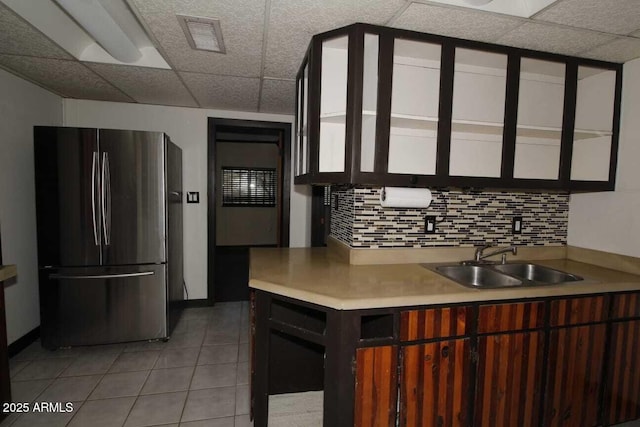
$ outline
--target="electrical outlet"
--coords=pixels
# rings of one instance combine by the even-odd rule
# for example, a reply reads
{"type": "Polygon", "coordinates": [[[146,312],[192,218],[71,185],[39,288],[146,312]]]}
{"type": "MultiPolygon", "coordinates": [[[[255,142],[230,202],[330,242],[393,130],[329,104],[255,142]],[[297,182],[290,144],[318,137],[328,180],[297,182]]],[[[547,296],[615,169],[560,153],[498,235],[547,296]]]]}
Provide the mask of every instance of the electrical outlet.
{"type": "Polygon", "coordinates": [[[516,216],[518,217],[513,217],[512,222],[512,233],[515,234],[521,234],[522,232],[523,218],[520,216],[516,216]]]}
{"type": "Polygon", "coordinates": [[[436,217],[434,216],[426,216],[425,219],[425,234],[434,234],[436,231],[436,217]]]}

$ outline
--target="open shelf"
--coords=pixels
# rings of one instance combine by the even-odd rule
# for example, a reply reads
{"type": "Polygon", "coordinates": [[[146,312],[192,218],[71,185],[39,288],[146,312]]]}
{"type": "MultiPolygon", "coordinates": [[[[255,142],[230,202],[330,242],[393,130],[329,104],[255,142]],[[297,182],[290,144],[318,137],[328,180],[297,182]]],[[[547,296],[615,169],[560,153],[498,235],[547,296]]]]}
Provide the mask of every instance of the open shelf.
{"type": "MultiPolygon", "coordinates": [[[[391,128],[437,131],[438,127],[438,117],[392,113],[391,118],[391,128]]],[[[503,135],[503,123],[454,119],[452,121],[452,132],[470,134],[495,135],[503,135]]],[[[542,139],[560,140],[562,129],[558,127],[552,127],[528,125],[517,125],[517,136],[542,139]]],[[[576,129],[574,133],[574,140],[583,140],[605,136],[611,136],[612,132],[608,131],[585,129],[576,129]]],[[[344,124],[346,121],[346,112],[335,112],[321,115],[321,121],[328,123],[337,123],[344,124]]],[[[363,116],[376,116],[376,111],[366,110],[362,112],[363,116]]],[[[539,145],[543,143],[530,143],[539,145]]],[[[526,144],[530,142],[520,142],[526,144]]]]}

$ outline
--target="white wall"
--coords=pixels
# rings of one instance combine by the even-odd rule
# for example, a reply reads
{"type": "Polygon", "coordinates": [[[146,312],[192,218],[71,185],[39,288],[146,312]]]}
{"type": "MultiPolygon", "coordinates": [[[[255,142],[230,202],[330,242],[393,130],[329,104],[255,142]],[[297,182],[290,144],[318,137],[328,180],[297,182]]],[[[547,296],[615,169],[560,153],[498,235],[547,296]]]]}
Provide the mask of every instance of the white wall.
{"type": "MultiPolygon", "coordinates": [[[[200,191],[200,204],[185,204],[184,226],[185,266],[185,277],[190,299],[199,299],[206,298],[207,280],[207,117],[286,122],[294,123],[294,116],[162,106],[65,99],[63,103],[64,107],[64,126],[115,128],[166,132],[183,151],[183,191],[200,191]]],[[[309,246],[310,240],[309,222],[310,218],[310,189],[306,186],[296,186],[292,184],[291,195],[290,236],[290,246],[295,247],[309,246]]]]}
{"type": "Polygon", "coordinates": [[[570,204],[568,238],[569,245],[611,252],[626,255],[640,257],[640,169],[638,165],[640,161],[640,92],[640,58],[625,64],[623,74],[622,105],[616,188],[614,192],[579,194],[572,194],[570,204]]]}
{"type": "Polygon", "coordinates": [[[8,343],[11,343],[40,325],[37,258],[34,163],[33,152],[33,125],[62,125],[62,98],[4,71],[0,70],[0,225],[2,237],[3,263],[8,264],[18,264],[18,276],[16,281],[5,288],[8,343]]]}

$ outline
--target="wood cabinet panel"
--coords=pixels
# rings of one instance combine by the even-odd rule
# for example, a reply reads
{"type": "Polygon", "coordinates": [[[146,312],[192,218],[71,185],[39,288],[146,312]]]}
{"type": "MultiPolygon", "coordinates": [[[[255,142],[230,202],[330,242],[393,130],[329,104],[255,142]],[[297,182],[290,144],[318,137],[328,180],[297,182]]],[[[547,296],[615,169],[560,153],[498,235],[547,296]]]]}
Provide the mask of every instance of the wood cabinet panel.
{"type": "Polygon", "coordinates": [[[607,314],[606,296],[596,296],[594,297],[584,297],[554,300],[550,305],[550,326],[564,326],[605,321],[607,314]]]}
{"type": "Polygon", "coordinates": [[[398,351],[397,346],[383,346],[379,347],[360,348],[356,350],[356,382],[354,423],[356,427],[374,426],[387,427],[391,425],[395,425],[397,401],[397,373],[398,351]]]}
{"type": "Polygon", "coordinates": [[[630,294],[621,294],[613,296],[611,317],[614,319],[625,318],[640,317],[640,293],[634,293],[630,294]]]}
{"type": "Polygon", "coordinates": [[[423,339],[442,338],[461,336],[469,334],[469,327],[471,320],[472,309],[467,306],[459,306],[457,307],[444,307],[432,309],[403,311],[401,314],[400,341],[407,341],[423,339]]]}
{"type": "Polygon", "coordinates": [[[457,426],[468,426],[471,366],[470,359],[470,344],[469,339],[458,339],[404,347],[402,351],[402,372],[400,380],[400,426],[422,427],[438,426],[442,427],[457,426]]]}
{"type": "Polygon", "coordinates": [[[543,426],[585,427],[598,425],[599,401],[605,350],[606,324],[595,325],[557,329],[550,332],[544,416],[543,426]]]}
{"type": "Polygon", "coordinates": [[[627,322],[613,323],[611,331],[611,341],[608,368],[608,385],[605,400],[606,409],[605,415],[611,425],[640,418],[640,358],[637,353],[640,343],[640,320],[627,322]]]}
{"type": "Polygon", "coordinates": [[[522,427],[539,425],[539,416],[542,387],[544,350],[544,332],[532,332],[485,336],[478,339],[478,357],[477,384],[475,398],[475,415],[474,426],[518,426],[522,427]]]}
{"type": "Polygon", "coordinates": [[[544,326],[544,313],[545,303],[541,301],[536,302],[519,303],[486,305],[479,306],[478,333],[491,333],[540,328],[544,326]]]}

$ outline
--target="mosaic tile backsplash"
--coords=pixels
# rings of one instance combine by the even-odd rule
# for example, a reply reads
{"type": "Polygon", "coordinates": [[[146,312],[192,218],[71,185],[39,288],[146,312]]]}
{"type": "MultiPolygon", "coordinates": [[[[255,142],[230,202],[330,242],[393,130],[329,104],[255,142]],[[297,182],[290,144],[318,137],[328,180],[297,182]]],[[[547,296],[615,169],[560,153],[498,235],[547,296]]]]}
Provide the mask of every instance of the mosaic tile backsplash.
{"type": "Polygon", "coordinates": [[[469,247],[490,242],[501,246],[513,244],[523,246],[560,246],[566,244],[569,206],[569,193],[526,193],[487,191],[434,190],[431,206],[425,209],[403,208],[381,208],[379,201],[380,188],[352,188],[344,190],[332,189],[332,201],[337,197],[338,207],[332,203],[331,236],[355,248],[412,247],[469,247]],[[438,222],[435,234],[424,234],[424,222],[427,215],[435,215],[438,222]],[[523,220],[522,234],[512,234],[512,220],[513,216],[521,216],[523,220]]]}

